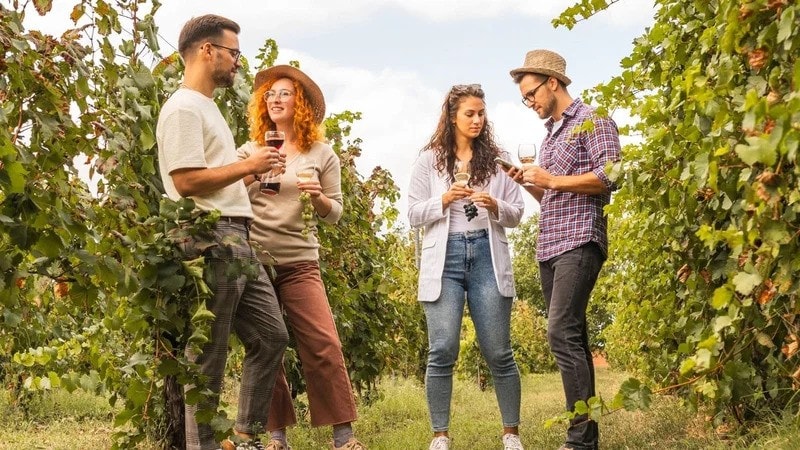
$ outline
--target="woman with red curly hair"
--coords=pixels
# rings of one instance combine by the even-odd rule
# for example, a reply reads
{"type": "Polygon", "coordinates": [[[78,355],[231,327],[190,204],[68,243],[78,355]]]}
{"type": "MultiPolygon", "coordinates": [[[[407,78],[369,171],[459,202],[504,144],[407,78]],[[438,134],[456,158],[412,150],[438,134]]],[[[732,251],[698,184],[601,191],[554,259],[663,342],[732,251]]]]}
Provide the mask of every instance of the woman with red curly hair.
{"type": "MultiPolygon", "coordinates": [[[[241,156],[245,156],[257,146],[266,145],[265,132],[275,130],[285,133],[285,140],[280,149],[286,160],[273,168],[273,172],[282,172],[280,188],[275,196],[262,193],[252,177],[245,178],[255,218],[250,228],[251,238],[264,249],[259,256],[262,263],[273,267],[273,283],[288,326],[292,331],[306,384],[312,426],[333,425],[334,449],[358,450],[366,448],[354,438],[351,424],[357,417],[355,402],[337,331],[321,276],[316,231],[317,220],[336,224],[343,211],[340,177],[340,161],[330,146],[323,142],[320,126],[325,114],[325,101],[319,86],[299,69],[285,64],[262,70],[256,75],[253,94],[248,107],[251,141],[240,148],[241,156]]],[[[270,407],[267,428],[272,433],[267,450],[288,450],[286,427],[297,423],[292,396],[282,367],[276,382],[270,407]]]]}

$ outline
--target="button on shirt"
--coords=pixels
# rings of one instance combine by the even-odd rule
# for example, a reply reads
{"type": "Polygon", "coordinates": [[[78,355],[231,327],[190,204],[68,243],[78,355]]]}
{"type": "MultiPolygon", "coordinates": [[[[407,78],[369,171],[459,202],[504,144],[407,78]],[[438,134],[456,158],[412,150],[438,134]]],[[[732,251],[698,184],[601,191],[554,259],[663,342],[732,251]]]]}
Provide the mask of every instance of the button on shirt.
{"type": "Polygon", "coordinates": [[[548,133],[543,142],[539,165],[554,176],[581,175],[592,171],[605,185],[609,192],[596,195],[587,195],[546,189],[541,200],[540,230],[537,249],[537,260],[545,261],[590,242],[596,242],[606,256],[608,250],[607,221],[602,209],[610,202],[610,192],[617,188],[604,171],[606,163],[620,161],[620,145],[617,126],[612,119],[598,116],[578,98],[562,113],[563,125],[553,130],[554,119],[550,118],[545,124],[548,133]],[[594,125],[591,131],[583,124],[590,120],[594,125]]]}

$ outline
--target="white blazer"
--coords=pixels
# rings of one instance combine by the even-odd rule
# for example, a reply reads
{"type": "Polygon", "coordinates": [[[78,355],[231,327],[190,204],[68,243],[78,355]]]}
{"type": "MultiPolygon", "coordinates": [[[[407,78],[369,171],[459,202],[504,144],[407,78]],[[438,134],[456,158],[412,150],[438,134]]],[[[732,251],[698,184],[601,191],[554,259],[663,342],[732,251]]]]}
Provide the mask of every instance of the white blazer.
{"type": "MultiPolygon", "coordinates": [[[[421,153],[414,164],[410,183],[408,217],[411,227],[422,227],[423,235],[418,286],[418,300],[431,302],[436,300],[440,297],[450,220],[449,208],[443,211],[442,196],[451,186],[446,174],[439,173],[434,166],[435,160],[434,151],[428,150],[421,153]]],[[[495,220],[490,212],[487,226],[494,272],[499,290],[503,296],[512,297],[516,295],[511,261],[505,227],[514,227],[518,225],[524,210],[524,204],[519,185],[499,169],[489,180],[487,191],[498,202],[498,216],[495,220]]]]}

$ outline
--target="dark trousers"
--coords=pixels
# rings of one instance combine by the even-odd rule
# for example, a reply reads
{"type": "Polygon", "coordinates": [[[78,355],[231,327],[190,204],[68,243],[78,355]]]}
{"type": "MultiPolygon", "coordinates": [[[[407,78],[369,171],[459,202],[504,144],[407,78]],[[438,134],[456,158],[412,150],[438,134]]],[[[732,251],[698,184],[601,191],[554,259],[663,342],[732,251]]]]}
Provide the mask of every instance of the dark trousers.
{"type": "MultiPolygon", "coordinates": [[[[188,258],[193,258],[203,254],[205,258],[204,279],[214,294],[205,305],[216,316],[211,326],[211,340],[203,346],[202,354],[196,355],[187,346],[186,357],[199,365],[200,372],[208,377],[207,388],[215,393],[204,406],[216,409],[222,387],[228,353],[229,336],[232,331],[236,333],[245,348],[237,418],[233,428],[237,431],[249,434],[264,433],[273,389],[288,337],[273,287],[264,269],[258,261],[248,242],[248,231],[244,224],[219,222],[213,232],[213,246],[202,251],[193,241],[183,246],[188,258]],[[233,276],[235,270],[244,270],[244,274],[233,276]]],[[[207,423],[199,423],[195,416],[199,406],[186,404],[186,450],[210,450],[220,448],[214,437],[213,428],[207,423]]],[[[185,386],[187,391],[194,386],[185,386]]]]}
{"type": "MultiPolygon", "coordinates": [[[[591,293],[605,258],[600,248],[594,243],[589,243],[540,263],[540,272],[548,319],[548,327],[547,336],[550,347],[560,371],[568,410],[573,410],[576,402],[581,400],[585,401],[595,395],[595,373],[588,339],[586,312],[591,293]]],[[[576,449],[597,449],[599,435],[597,422],[588,420],[585,415],[574,418],[567,432],[566,446],[576,449]]]]}

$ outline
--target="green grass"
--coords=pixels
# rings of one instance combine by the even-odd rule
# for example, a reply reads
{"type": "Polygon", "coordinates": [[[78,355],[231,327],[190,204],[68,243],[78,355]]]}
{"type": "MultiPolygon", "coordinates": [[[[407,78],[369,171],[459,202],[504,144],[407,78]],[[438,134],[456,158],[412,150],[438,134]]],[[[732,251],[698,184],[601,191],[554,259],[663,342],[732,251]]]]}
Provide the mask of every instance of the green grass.
{"type": "Polygon", "coordinates": [[[0,449],[46,449],[50,450],[97,449],[109,448],[111,442],[109,437],[113,431],[112,424],[114,411],[106,399],[94,395],[78,392],[70,394],[60,389],[40,395],[28,404],[28,417],[18,408],[13,407],[14,401],[8,392],[0,391],[0,449]]]}
{"type": "MultiPolygon", "coordinates": [[[[601,447],[607,449],[795,449],[800,441],[800,429],[796,422],[782,422],[778,420],[755,427],[747,435],[721,440],[702,418],[687,411],[673,397],[656,397],[651,410],[636,412],[619,411],[605,416],[600,423],[601,447]]],[[[69,394],[55,390],[30,404],[28,419],[14,407],[6,392],[0,398],[0,449],[100,449],[109,448],[113,410],[105,399],[83,393],[69,394]]],[[[370,405],[360,407],[360,418],[355,424],[356,436],[373,450],[393,450],[426,449],[431,437],[423,386],[416,381],[392,378],[382,381],[380,398],[370,405]]],[[[454,389],[451,426],[454,450],[496,449],[500,447],[501,425],[493,390],[482,391],[469,381],[457,380],[454,389]]],[[[562,412],[564,402],[559,375],[555,374],[528,375],[523,378],[522,418],[521,435],[526,448],[533,450],[557,449],[562,442],[565,427],[558,425],[544,429],[544,421],[562,412]]],[[[326,448],[330,440],[330,427],[310,428],[307,417],[299,419],[301,424],[289,430],[290,442],[295,450],[313,450],[326,448]]],[[[609,400],[628,375],[601,367],[597,372],[598,392],[609,400]]],[[[236,385],[232,379],[224,397],[229,404],[235,405],[236,385]]]]}

